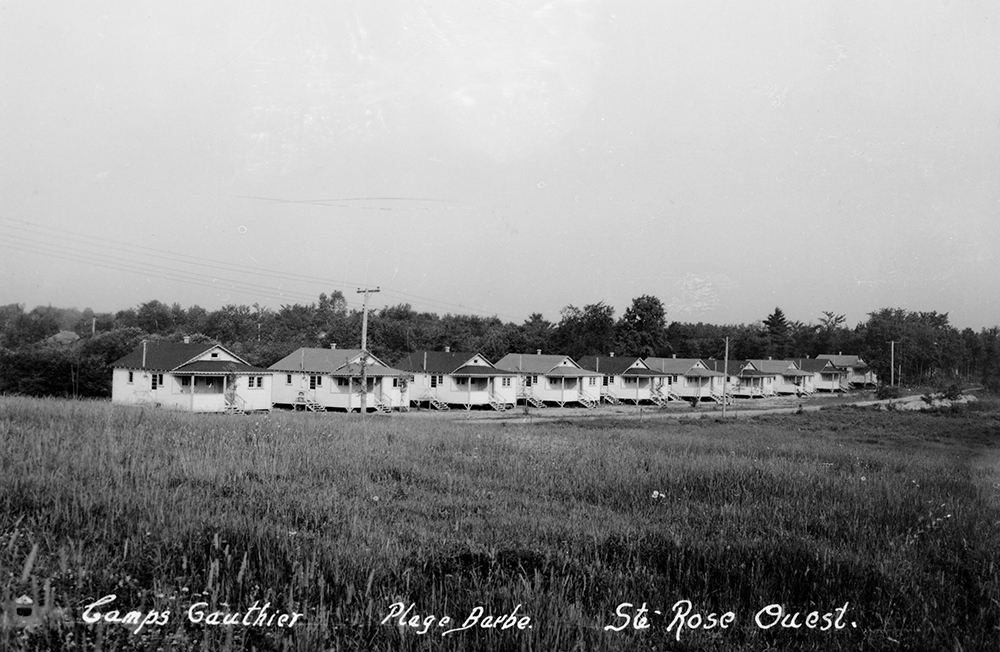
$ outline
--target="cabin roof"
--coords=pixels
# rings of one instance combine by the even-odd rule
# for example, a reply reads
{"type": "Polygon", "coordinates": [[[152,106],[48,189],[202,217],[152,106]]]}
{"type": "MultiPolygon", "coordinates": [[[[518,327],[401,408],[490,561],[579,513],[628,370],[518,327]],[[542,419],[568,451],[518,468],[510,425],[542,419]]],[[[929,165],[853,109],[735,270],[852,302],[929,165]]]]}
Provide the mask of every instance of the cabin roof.
{"type": "Polygon", "coordinates": [[[139,344],[135,349],[111,364],[113,368],[141,369],[146,370],[171,371],[216,348],[220,349],[236,359],[239,363],[249,364],[220,345],[211,343],[188,343],[168,341],[146,341],[145,346],[145,364],[143,364],[143,344],[139,344]]]}
{"type": "MultiPolygon", "coordinates": [[[[401,370],[413,373],[422,373],[448,375],[457,375],[463,368],[467,369],[472,367],[467,364],[477,357],[486,362],[486,365],[476,365],[476,367],[495,371],[492,365],[485,356],[477,352],[425,351],[416,351],[408,354],[396,363],[395,367],[401,370]]],[[[461,375],[474,375],[465,373],[461,375]]]]}
{"type": "Polygon", "coordinates": [[[644,361],[650,369],[672,375],[681,375],[693,377],[714,376],[721,376],[725,374],[709,369],[707,364],[702,359],[692,358],[668,358],[648,357],[644,361]],[[699,364],[706,368],[698,368],[699,364]]]}
{"type": "MultiPolygon", "coordinates": [[[[268,367],[271,371],[302,372],[321,374],[330,374],[360,357],[363,352],[359,349],[339,349],[302,347],[268,367]]],[[[369,353],[368,356],[378,364],[386,365],[369,353]]]]}
{"type": "MultiPolygon", "coordinates": [[[[570,367],[578,371],[582,371],[578,364],[568,356],[551,354],[532,354],[510,353],[494,364],[496,368],[517,373],[549,375],[558,367],[570,367]],[[563,361],[569,361],[570,365],[563,365],[563,361]]],[[[563,373],[558,375],[567,375],[563,373]]]]}
{"type": "Polygon", "coordinates": [[[846,368],[850,367],[855,369],[868,368],[867,364],[859,355],[828,354],[816,355],[817,359],[826,359],[831,361],[836,367],[846,368]]]}

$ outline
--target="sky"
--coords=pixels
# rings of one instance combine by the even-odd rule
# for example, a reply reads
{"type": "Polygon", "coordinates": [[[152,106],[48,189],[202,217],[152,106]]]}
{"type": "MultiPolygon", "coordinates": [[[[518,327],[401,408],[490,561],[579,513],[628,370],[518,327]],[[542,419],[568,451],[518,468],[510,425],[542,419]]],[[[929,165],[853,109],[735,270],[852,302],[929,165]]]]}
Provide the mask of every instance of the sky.
{"type": "Polygon", "coordinates": [[[321,292],[342,291],[353,308],[361,305],[360,287],[380,287],[373,308],[404,303],[425,312],[491,315],[519,323],[535,312],[557,322],[561,308],[605,302],[619,315],[641,294],[659,297],[671,322],[752,323],[781,307],[787,318],[813,324],[827,311],[845,315],[851,327],[882,307],[948,312],[953,325],[978,329],[1000,323],[1000,5],[983,0],[874,3],[865,1],[463,0],[278,0],[138,2],[122,1],[6,3],[0,9],[0,302],[118,311],[151,300],[215,309],[229,303],[268,306],[314,302],[321,292]]]}

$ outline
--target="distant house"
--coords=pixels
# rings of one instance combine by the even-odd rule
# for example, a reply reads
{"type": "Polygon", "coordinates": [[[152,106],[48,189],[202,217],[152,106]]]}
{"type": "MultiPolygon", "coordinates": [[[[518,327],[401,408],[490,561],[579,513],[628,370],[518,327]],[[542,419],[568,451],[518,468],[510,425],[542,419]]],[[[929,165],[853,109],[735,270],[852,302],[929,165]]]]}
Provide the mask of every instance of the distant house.
{"type": "Polygon", "coordinates": [[[145,342],[112,364],[112,402],[120,404],[140,404],[155,405],[196,412],[228,412],[271,411],[271,371],[255,367],[218,344],[191,344],[186,337],[183,343],[161,341],[145,342]]]}
{"type": "Polygon", "coordinates": [[[385,412],[408,408],[407,373],[390,367],[369,353],[357,349],[315,348],[301,348],[268,367],[275,374],[273,386],[273,400],[275,404],[318,411],[329,409],[351,411],[360,409],[364,391],[366,408],[385,412]]]}
{"type": "Polygon", "coordinates": [[[702,359],[648,357],[644,361],[651,370],[663,372],[664,376],[654,383],[654,389],[670,398],[696,402],[704,400],[723,402],[724,374],[709,368],[702,359]]]}
{"type": "Polygon", "coordinates": [[[829,360],[837,367],[846,371],[845,382],[851,387],[858,387],[873,386],[877,385],[878,380],[876,375],[869,365],[859,355],[846,355],[840,353],[836,354],[826,354],[815,356],[819,359],[825,359],[829,360]]]}
{"type": "Polygon", "coordinates": [[[525,354],[513,353],[507,355],[495,364],[496,368],[518,374],[517,400],[538,407],[544,407],[546,403],[554,403],[562,407],[569,403],[577,403],[586,407],[598,407],[600,396],[599,381],[601,374],[583,369],[569,357],[561,355],[525,354]]]}
{"type": "Polygon", "coordinates": [[[489,406],[499,411],[515,406],[517,398],[516,373],[498,370],[485,356],[477,352],[452,352],[447,349],[443,351],[422,351],[411,353],[395,364],[396,368],[413,376],[409,385],[409,402],[419,404],[424,404],[440,409],[448,409],[454,404],[466,409],[489,406]]]}
{"type": "Polygon", "coordinates": [[[45,339],[46,343],[62,345],[68,345],[77,341],[81,338],[76,332],[68,330],[62,330],[57,333],[45,339]]]}
{"type": "Polygon", "coordinates": [[[847,372],[837,367],[831,360],[824,358],[802,358],[793,360],[802,371],[812,373],[811,385],[816,391],[831,392],[843,391],[847,388],[846,377],[847,372]]]}
{"type": "Polygon", "coordinates": [[[813,376],[812,372],[803,371],[791,360],[758,359],[748,361],[741,371],[741,374],[750,370],[761,372],[765,374],[770,374],[769,378],[773,378],[773,390],[776,395],[806,395],[814,392],[811,381],[813,376]]]}
{"type": "Polygon", "coordinates": [[[601,374],[600,385],[600,398],[607,403],[619,404],[625,401],[630,401],[637,405],[643,402],[650,402],[660,405],[666,404],[668,397],[654,390],[655,381],[663,379],[667,374],[653,370],[639,357],[611,356],[586,356],[577,361],[581,368],[601,374]]]}

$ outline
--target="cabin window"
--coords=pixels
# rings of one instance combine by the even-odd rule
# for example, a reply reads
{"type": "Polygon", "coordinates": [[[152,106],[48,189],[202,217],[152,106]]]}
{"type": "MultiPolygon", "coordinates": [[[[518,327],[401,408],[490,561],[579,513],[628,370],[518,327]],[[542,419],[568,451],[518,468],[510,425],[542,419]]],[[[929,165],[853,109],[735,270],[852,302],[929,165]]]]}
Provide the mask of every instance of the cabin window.
{"type": "Polygon", "coordinates": [[[210,357],[214,359],[214,358],[218,358],[219,356],[218,352],[214,352],[210,354],[210,357]]]}
{"type": "Polygon", "coordinates": [[[430,385],[433,389],[439,386],[439,385],[443,385],[443,375],[431,375],[430,380],[430,385]]]}
{"type": "Polygon", "coordinates": [[[292,383],[292,375],[290,374],[286,374],[286,383],[287,385],[291,385],[292,383]]]}
{"type": "Polygon", "coordinates": [[[609,376],[604,376],[602,380],[602,385],[606,387],[611,385],[611,377],[609,376]]]}
{"type": "Polygon", "coordinates": [[[466,386],[468,382],[468,378],[457,378],[456,380],[456,384],[461,387],[462,387],[466,386]]]}
{"type": "Polygon", "coordinates": [[[597,379],[593,377],[592,376],[589,380],[589,384],[591,387],[596,386],[596,381],[597,379]]]}
{"type": "Polygon", "coordinates": [[[322,376],[316,375],[310,375],[310,389],[315,389],[322,386],[322,376]]]}
{"type": "Polygon", "coordinates": [[[158,387],[163,385],[163,374],[152,374],[151,387],[152,390],[156,390],[158,387]]]}
{"type": "Polygon", "coordinates": [[[263,384],[263,377],[257,377],[250,376],[248,379],[248,387],[252,389],[255,388],[262,388],[263,384]]]}
{"type": "Polygon", "coordinates": [[[501,381],[501,386],[504,387],[510,387],[511,385],[511,379],[508,377],[503,377],[501,381]]]}
{"type": "Polygon", "coordinates": [[[349,387],[350,385],[350,379],[346,378],[339,378],[338,377],[337,382],[338,387],[349,387]]]}
{"type": "Polygon", "coordinates": [[[180,379],[182,388],[183,387],[189,387],[191,384],[191,377],[187,376],[182,376],[180,379]]]}
{"type": "Polygon", "coordinates": [[[637,380],[636,378],[632,377],[625,377],[624,380],[626,385],[629,385],[636,384],[637,380]]]}
{"type": "Polygon", "coordinates": [[[132,371],[128,371],[128,378],[127,382],[131,385],[134,381],[134,376],[132,371]]]}
{"type": "Polygon", "coordinates": [[[398,388],[399,386],[399,379],[397,378],[393,378],[392,381],[392,387],[394,388],[398,388]]]}
{"type": "Polygon", "coordinates": [[[526,376],[525,379],[525,386],[527,387],[531,387],[533,383],[533,377],[531,376],[526,376]]]}

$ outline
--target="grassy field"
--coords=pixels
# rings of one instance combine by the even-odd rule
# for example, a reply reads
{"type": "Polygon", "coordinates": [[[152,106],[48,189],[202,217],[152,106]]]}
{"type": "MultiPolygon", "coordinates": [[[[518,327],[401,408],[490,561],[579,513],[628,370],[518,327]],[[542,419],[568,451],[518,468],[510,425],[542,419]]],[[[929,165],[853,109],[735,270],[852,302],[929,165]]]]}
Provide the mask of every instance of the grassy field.
{"type": "Polygon", "coordinates": [[[530,424],[468,423],[402,416],[362,420],[358,415],[283,413],[260,417],[187,414],[86,402],[0,397],[0,602],[26,594],[55,608],[42,627],[0,627],[0,649],[397,650],[997,650],[1000,629],[1000,404],[984,400],[965,410],[930,414],[878,412],[847,408],[734,421],[589,421],[530,424]],[[113,610],[139,612],[133,624],[83,620],[113,610]],[[266,602],[264,616],[303,613],[295,622],[259,619],[266,602]],[[673,607],[684,599],[691,608],[680,625],[673,607]],[[400,626],[393,604],[413,605],[400,626]],[[209,624],[223,614],[236,614],[233,625],[209,624]],[[111,593],[115,602],[86,608],[111,593]],[[483,616],[462,630],[479,606],[483,616]],[[646,622],[636,614],[646,602],[646,622]]]}

